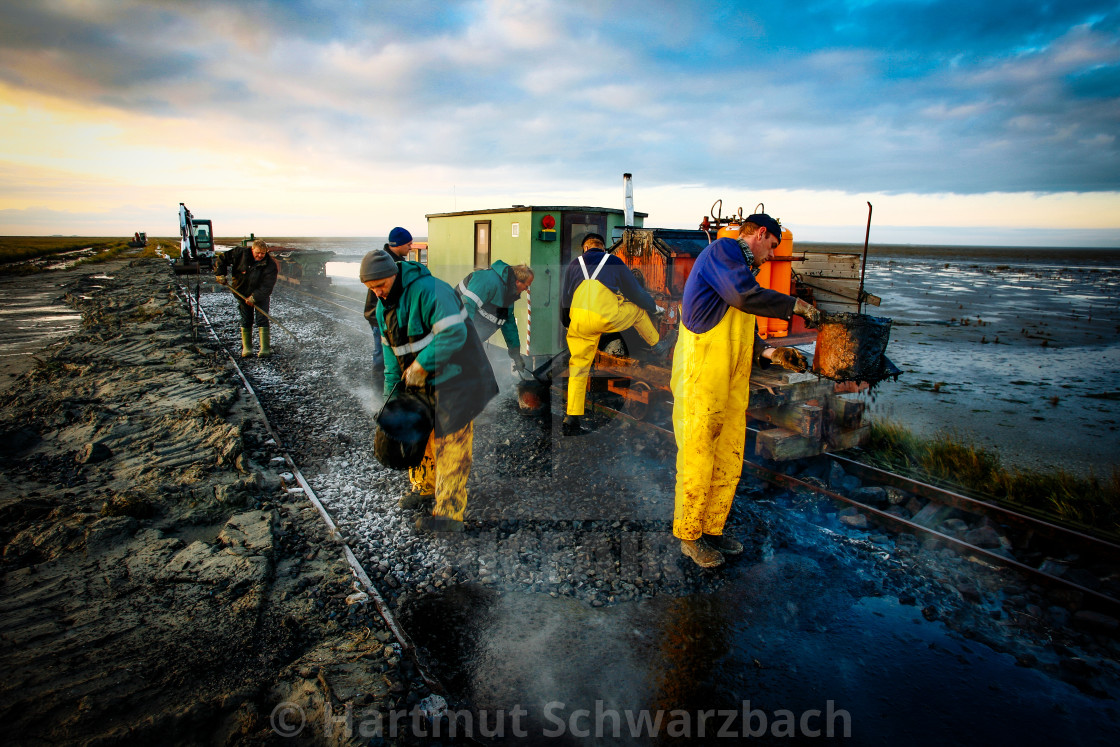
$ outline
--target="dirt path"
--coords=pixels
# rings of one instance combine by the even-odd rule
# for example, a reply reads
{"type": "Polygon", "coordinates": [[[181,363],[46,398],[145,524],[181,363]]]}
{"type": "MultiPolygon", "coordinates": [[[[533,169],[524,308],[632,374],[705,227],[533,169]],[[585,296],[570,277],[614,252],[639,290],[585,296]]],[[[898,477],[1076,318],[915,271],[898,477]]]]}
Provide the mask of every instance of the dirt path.
{"type": "MultiPolygon", "coordinates": [[[[322,712],[349,704],[385,712],[409,707],[427,694],[372,606],[346,603],[355,590],[342,550],[303,495],[284,486],[275,466],[281,462],[254,405],[248,401],[231,366],[210,340],[192,340],[188,314],[174,293],[174,280],[164,260],[142,260],[112,269],[70,273],[65,301],[82,316],[81,330],[41,353],[37,364],[0,395],[0,657],[0,717],[8,743],[85,743],[104,739],[136,743],[269,742],[284,728],[307,724],[303,736],[320,743],[341,742],[341,733],[324,735],[322,712]]],[[[58,292],[58,275],[19,279],[30,310],[58,292]]]]}

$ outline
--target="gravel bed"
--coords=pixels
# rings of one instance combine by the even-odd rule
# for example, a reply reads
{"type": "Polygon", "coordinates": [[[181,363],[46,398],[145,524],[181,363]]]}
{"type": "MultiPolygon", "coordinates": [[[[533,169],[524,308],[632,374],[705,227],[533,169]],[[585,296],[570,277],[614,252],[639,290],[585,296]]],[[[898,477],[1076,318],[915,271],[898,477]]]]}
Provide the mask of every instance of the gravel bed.
{"type": "MultiPolygon", "coordinates": [[[[575,440],[558,436],[562,403],[554,401],[552,415],[528,417],[519,412],[504,352],[492,358],[502,391],[475,422],[474,455],[465,533],[446,537],[418,533],[412,525],[419,513],[400,509],[396,501],[408,490],[407,473],[383,469],[373,456],[373,418],[382,399],[368,367],[373,339],[361,315],[282,288],[274,294],[271,313],[297,335],[300,345],[274,326],[274,358],[243,360],[243,367],[304,476],[334,517],[360,561],[391,604],[404,609],[415,599],[474,584],[499,592],[543,593],[598,607],[663,595],[708,594],[734,582],[750,564],[790,550],[828,567],[849,569],[841,596],[892,596],[965,637],[1016,656],[1023,665],[1043,668],[1094,694],[1115,692],[1120,673],[1114,661],[1120,652],[1108,619],[1075,620],[1078,601],[1023,581],[1020,577],[907,535],[887,534],[871,525],[858,526],[831,502],[779,490],[744,475],[727,530],[747,543],[747,557],[722,572],[702,571],[683,557],[670,533],[675,448],[623,422],[592,415],[595,433],[575,440]]],[[[228,350],[239,350],[235,305],[225,295],[203,290],[202,303],[228,350]]],[[[785,466],[789,472],[828,482],[827,466],[813,460],[785,466]]]]}

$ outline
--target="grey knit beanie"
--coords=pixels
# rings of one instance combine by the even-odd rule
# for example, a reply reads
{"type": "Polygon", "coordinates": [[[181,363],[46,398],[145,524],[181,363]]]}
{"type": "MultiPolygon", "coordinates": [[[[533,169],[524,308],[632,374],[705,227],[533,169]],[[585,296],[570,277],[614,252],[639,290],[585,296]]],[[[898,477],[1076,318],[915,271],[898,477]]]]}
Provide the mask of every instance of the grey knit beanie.
{"type": "Polygon", "coordinates": [[[359,279],[363,282],[385,278],[397,274],[398,268],[397,262],[384,250],[379,249],[368,252],[363,259],[360,266],[359,279]]]}

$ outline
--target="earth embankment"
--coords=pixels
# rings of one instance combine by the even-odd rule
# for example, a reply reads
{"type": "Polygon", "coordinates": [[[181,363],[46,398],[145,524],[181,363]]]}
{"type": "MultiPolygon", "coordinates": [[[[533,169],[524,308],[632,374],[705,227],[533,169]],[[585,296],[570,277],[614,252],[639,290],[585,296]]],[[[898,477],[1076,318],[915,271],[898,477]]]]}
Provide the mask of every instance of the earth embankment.
{"type": "MultiPolygon", "coordinates": [[[[247,398],[233,367],[203,329],[193,327],[166,261],[139,260],[72,276],[60,293],[82,316],[81,330],[36,355],[38,361],[0,394],[0,664],[0,720],[9,743],[86,743],[106,740],[142,743],[265,742],[276,738],[275,704],[290,703],[282,726],[308,725],[303,736],[334,743],[346,735],[311,727],[325,710],[355,704],[384,711],[414,704],[426,692],[373,608],[354,600],[354,582],[342,551],[304,495],[286,486],[277,472],[283,461],[256,406],[247,398]]],[[[21,287],[54,280],[21,278],[21,287]]]]}

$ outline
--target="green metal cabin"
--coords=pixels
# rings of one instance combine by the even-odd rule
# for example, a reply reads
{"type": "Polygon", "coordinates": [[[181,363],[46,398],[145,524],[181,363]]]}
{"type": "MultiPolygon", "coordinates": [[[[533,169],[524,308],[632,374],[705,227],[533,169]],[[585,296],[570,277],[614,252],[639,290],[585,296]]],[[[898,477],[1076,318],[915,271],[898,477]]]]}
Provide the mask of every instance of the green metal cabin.
{"type": "MultiPolygon", "coordinates": [[[[552,356],[566,348],[560,310],[561,283],[569,262],[579,254],[583,236],[591,231],[603,235],[609,245],[624,225],[625,215],[622,209],[581,206],[537,206],[516,205],[507,208],[428,214],[428,269],[436,276],[455,286],[472,270],[487,268],[498,259],[511,265],[528,264],[535,273],[533,285],[514,307],[522,342],[522,353],[532,357],[552,356]]],[[[634,213],[635,227],[642,227],[646,213],[634,213]]],[[[494,339],[495,344],[502,345],[499,332],[494,339]]]]}

